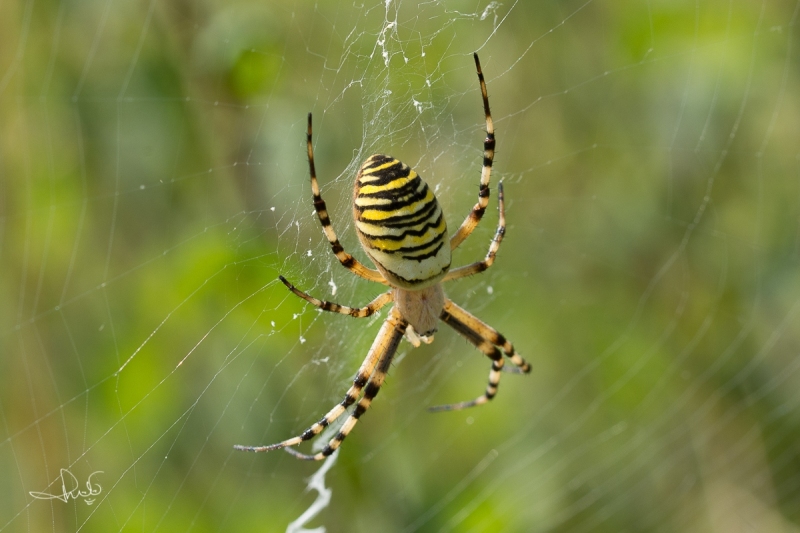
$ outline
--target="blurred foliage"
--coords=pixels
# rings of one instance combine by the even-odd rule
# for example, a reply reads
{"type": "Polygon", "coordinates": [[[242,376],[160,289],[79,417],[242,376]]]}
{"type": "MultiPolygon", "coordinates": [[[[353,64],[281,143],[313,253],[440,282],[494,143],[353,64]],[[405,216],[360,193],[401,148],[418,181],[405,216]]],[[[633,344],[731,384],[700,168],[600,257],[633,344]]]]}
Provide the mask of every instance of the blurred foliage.
{"type": "MultiPolygon", "coordinates": [[[[464,340],[443,328],[434,344],[411,352],[405,342],[380,397],[347,441],[325,482],[333,489],[332,503],[314,522],[334,531],[800,531],[800,135],[799,2],[667,1],[482,3],[206,2],[27,1],[0,4],[0,531],[282,531],[315,500],[305,481],[318,467],[279,453],[252,455],[232,452],[232,444],[271,443],[302,431],[339,400],[378,330],[378,321],[320,314],[286,292],[278,273],[321,298],[362,305],[381,289],[356,280],[333,259],[312,212],[304,147],[306,112],[314,111],[317,170],[345,248],[362,257],[348,219],[352,177],[361,161],[372,152],[389,152],[414,166],[436,190],[452,229],[475,201],[481,156],[482,112],[470,52],[480,50],[499,137],[494,180],[506,180],[508,234],[493,270],[447,288],[451,297],[504,332],[535,367],[530,376],[505,375],[496,401],[469,412],[428,416],[426,406],[474,397],[485,384],[488,365],[464,340]],[[97,469],[104,492],[96,504],[34,501],[28,491],[58,491],[58,469],[67,467],[81,480],[97,469]]],[[[483,225],[454,257],[459,266],[483,256],[496,224],[494,200],[483,225]]]]}

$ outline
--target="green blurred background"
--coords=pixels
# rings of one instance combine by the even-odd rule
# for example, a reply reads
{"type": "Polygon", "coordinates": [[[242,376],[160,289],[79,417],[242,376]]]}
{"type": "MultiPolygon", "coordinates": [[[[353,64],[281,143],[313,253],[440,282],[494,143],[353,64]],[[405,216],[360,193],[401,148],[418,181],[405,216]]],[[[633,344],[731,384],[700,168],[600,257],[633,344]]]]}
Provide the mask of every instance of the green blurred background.
{"type": "MultiPolygon", "coordinates": [[[[427,414],[427,406],[472,398],[484,389],[489,362],[451,330],[441,328],[434,344],[413,351],[404,341],[383,391],[349,438],[325,480],[332,491],[331,505],[310,523],[333,531],[800,532],[800,45],[797,0],[767,1],[356,2],[23,0],[0,5],[0,531],[284,531],[316,498],[306,481],[319,467],[278,452],[257,455],[233,452],[233,444],[267,444],[297,434],[340,400],[385,316],[362,320],[316,312],[277,283],[278,273],[320,298],[362,306],[381,288],[353,277],[330,254],[311,206],[304,143],[306,112],[314,112],[317,171],[344,246],[363,259],[348,215],[353,175],[363,159],[375,152],[390,153],[416,168],[436,191],[453,229],[476,200],[483,136],[482,109],[471,53],[480,51],[499,139],[493,184],[505,180],[508,234],[492,270],[447,286],[450,297],[505,333],[534,367],[530,376],[505,374],[496,401],[468,412],[427,414]],[[61,467],[83,481],[95,470],[103,491],[94,503],[33,500],[29,491],[58,492],[61,467]]],[[[463,265],[484,256],[497,219],[494,196],[484,224],[454,256],[463,265]]]]}

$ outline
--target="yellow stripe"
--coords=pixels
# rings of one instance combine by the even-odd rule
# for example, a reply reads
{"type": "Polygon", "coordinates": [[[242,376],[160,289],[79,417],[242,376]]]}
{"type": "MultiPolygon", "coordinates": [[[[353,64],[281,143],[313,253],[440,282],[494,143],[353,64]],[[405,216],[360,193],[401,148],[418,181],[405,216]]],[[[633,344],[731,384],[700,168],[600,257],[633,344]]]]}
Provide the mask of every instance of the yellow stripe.
{"type": "MultiPolygon", "coordinates": [[[[390,240],[378,238],[372,238],[365,235],[371,246],[382,251],[395,251],[405,247],[420,246],[427,244],[443,233],[446,227],[444,219],[436,228],[431,228],[422,235],[418,237],[409,235],[401,240],[390,240]]],[[[424,250],[418,250],[421,252],[424,250]]]]}
{"type": "Polygon", "coordinates": [[[441,210],[438,208],[432,211],[429,215],[421,219],[408,221],[407,224],[400,226],[385,226],[380,223],[371,223],[371,220],[361,218],[356,220],[356,225],[363,233],[377,237],[389,235],[390,236],[394,235],[398,236],[408,231],[418,231],[426,225],[436,221],[441,215],[441,210]]]}
{"type": "Polygon", "coordinates": [[[388,190],[397,189],[407,184],[418,176],[412,170],[408,177],[405,177],[396,179],[384,185],[362,185],[359,190],[359,194],[371,194],[388,190]]]}

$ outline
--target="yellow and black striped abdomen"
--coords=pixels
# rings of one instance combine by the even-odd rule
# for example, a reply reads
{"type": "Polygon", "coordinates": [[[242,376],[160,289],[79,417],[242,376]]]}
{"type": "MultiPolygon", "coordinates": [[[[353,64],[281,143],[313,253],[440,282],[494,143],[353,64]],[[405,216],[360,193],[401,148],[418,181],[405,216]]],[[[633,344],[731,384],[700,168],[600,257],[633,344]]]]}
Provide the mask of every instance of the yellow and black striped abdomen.
{"type": "Polygon", "coordinates": [[[364,162],[356,178],[354,194],[354,215],[355,223],[362,246],[381,272],[393,285],[407,289],[420,289],[440,281],[450,267],[450,248],[445,220],[437,199],[426,183],[409,167],[398,160],[386,155],[373,155],[364,162]]]}

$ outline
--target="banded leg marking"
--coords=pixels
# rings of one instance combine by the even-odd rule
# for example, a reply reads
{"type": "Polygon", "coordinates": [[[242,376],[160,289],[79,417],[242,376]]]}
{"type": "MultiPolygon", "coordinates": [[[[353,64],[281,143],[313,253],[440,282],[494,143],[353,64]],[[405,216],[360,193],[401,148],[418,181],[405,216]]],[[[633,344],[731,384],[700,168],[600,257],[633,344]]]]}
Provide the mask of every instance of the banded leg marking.
{"type": "Polygon", "coordinates": [[[390,325],[393,330],[384,332],[383,328],[373,345],[380,353],[380,359],[375,372],[364,389],[364,394],[337,434],[327,444],[322,451],[312,455],[307,455],[290,448],[284,450],[299,459],[320,461],[324,459],[336,451],[355,426],[361,416],[367,411],[383,384],[398,346],[405,332],[407,324],[395,311],[383,326],[390,325]]]}
{"type": "Polygon", "coordinates": [[[388,283],[377,270],[369,269],[344,250],[334,230],[324,201],[321,196],[319,185],[317,180],[314,161],[312,141],[312,114],[308,113],[307,140],[307,149],[310,175],[314,206],[325,235],[331,246],[333,252],[342,265],[355,274],[367,280],[388,285],[388,283]]]}
{"type": "MultiPolygon", "coordinates": [[[[262,446],[251,446],[237,445],[233,447],[238,451],[266,452],[299,444],[316,436],[337,419],[357,400],[362,390],[366,386],[365,397],[372,381],[370,377],[379,361],[387,357],[390,361],[405,330],[406,324],[394,310],[389,318],[385,321],[380,330],[357,374],[352,385],[347,392],[343,401],[330,410],[326,415],[299,435],[274,444],[262,446]]],[[[372,396],[377,394],[376,390],[372,396]]]]}
{"type": "Polygon", "coordinates": [[[517,354],[513,345],[499,332],[484,322],[450,300],[446,300],[444,309],[479,337],[502,349],[504,353],[515,366],[523,373],[529,373],[531,368],[529,363],[518,354],[517,354]]]}
{"type": "Polygon", "coordinates": [[[496,331],[449,300],[446,300],[441,316],[441,320],[454,329],[493,361],[489,376],[488,384],[484,394],[470,401],[431,407],[429,411],[435,412],[459,410],[486,403],[496,395],[499,385],[500,377],[504,367],[504,358],[497,346],[501,346],[506,356],[525,373],[529,372],[530,366],[515,351],[512,344],[496,331]]]}
{"type": "Polygon", "coordinates": [[[456,249],[472,232],[478,224],[483,216],[490,196],[489,186],[496,144],[493,123],[490,111],[487,89],[477,53],[475,53],[474,58],[482,95],[486,125],[486,136],[484,143],[483,165],[481,175],[478,201],[469,215],[454,234],[450,241],[451,250],[456,249]]]}
{"type": "Polygon", "coordinates": [[[483,261],[478,262],[451,270],[442,281],[447,281],[454,280],[480,273],[488,269],[493,264],[505,234],[506,223],[505,222],[504,199],[503,185],[501,180],[498,184],[498,202],[499,218],[496,232],[490,244],[489,250],[483,261]]]}
{"type": "Polygon", "coordinates": [[[357,318],[361,318],[370,316],[379,310],[394,299],[392,291],[387,292],[380,295],[370,302],[366,307],[356,308],[341,305],[336,303],[317,299],[298,289],[281,275],[279,278],[289,290],[299,297],[311,304],[323,310],[351,316],[357,318]]]}

